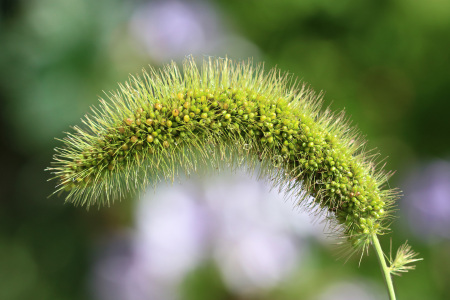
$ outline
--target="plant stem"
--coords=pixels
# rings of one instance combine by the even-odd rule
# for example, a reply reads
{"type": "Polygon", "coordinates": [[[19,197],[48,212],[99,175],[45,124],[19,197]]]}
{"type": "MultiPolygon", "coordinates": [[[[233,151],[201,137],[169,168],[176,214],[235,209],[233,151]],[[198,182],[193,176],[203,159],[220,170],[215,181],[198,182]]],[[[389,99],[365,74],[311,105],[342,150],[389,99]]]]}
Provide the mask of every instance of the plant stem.
{"type": "Polygon", "coordinates": [[[372,237],[373,246],[374,246],[380,265],[382,271],[388,291],[390,300],[396,300],[392,279],[390,273],[390,269],[387,267],[383,252],[380,245],[378,238],[376,234],[373,234],[372,237]]]}

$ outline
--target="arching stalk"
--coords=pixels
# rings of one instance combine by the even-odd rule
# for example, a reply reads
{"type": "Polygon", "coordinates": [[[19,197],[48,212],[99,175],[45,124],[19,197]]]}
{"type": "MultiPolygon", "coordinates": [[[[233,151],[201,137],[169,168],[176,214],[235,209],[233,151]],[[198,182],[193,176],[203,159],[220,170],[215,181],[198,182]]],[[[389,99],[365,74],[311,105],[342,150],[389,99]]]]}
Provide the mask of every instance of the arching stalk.
{"type": "Polygon", "coordinates": [[[379,242],[377,235],[373,234],[372,237],[373,246],[377,255],[381,270],[383,274],[385,283],[388,290],[390,300],[396,300],[396,297],[393,285],[390,269],[387,265],[384,257],[384,253],[379,242]]]}

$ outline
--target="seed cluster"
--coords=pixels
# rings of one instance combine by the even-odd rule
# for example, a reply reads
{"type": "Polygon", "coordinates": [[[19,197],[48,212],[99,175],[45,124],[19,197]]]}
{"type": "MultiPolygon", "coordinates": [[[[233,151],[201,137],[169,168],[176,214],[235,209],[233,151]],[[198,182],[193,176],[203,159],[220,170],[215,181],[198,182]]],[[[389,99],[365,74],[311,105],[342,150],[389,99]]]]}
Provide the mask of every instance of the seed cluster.
{"type": "Polygon", "coordinates": [[[61,181],[66,190],[85,187],[95,183],[95,178],[101,178],[103,173],[123,171],[130,164],[143,158],[148,153],[155,153],[164,149],[175,149],[195,138],[199,139],[210,134],[221,134],[225,139],[232,140],[241,136],[254,146],[252,150],[256,156],[263,149],[282,158],[283,167],[289,172],[291,178],[300,178],[308,193],[315,197],[319,206],[334,214],[341,224],[345,224],[346,232],[351,235],[366,234],[377,230],[385,214],[386,203],[381,199],[377,183],[348,151],[343,150],[335,137],[318,126],[313,118],[290,106],[290,100],[282,97],[272,99],[253,90],[242,88],[213,89],[184,89],[172,94],[169,98],[139,106],[134,112],[111,128],[93,144],[85,147],[73,160],[66,160],[61,168],[62,172],[61,181]]]}
{"type": "Polygon", "coordinates": [[[222,164],[233,165],[235,159],[246,162],[250,170],[260,161],[259,176],[268,176],[278,185],[303,200],[312,196],[314,202],[303,201],[308,209],[323,210],[344,229],[344,236],[351,240],[356,249],[366,249],[372,236],[385,231],[391,208],[397,196],[395,190],[384,188],[390,174],[376,169],[371,157],[365,154],[362,147],[364,142],[346,123],[345,118],[320,109],[320,97],[308,88],[296,86],[290,87],[290,78],[276,70],[265,73],[263,69],[250,63],[234,63],[229,60],[210,59],[204,62],[200,70],[192,59],[185,61],[182,71],[174,64],[159,71],[144,72],[144,79],[131,77],[131,82],[121,86],[119,91],[108,96],[110,101],[102,101],[100,107],[84,119],[87,129],[75,127],[76,133],[69,133],[63,141],[65,147],[56,149],[52,170],[59,183],[56,192],[67,190],[66,200],[81,205],[107,204],[130,193],[142,191],[149,183],[159,182],[162,178],[173,181],[179,170],[194,171],[201,163],[216,167],[222,164]]]}

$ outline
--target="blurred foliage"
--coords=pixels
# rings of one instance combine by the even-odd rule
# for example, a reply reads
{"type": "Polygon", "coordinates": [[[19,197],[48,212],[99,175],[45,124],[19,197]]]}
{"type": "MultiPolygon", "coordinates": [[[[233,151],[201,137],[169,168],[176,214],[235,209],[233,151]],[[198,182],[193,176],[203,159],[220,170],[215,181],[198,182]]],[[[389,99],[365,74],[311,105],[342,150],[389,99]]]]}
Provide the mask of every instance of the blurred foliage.
{"type": "MultiPolygon", "coordinates": [[[[0,185],[0,299],[89,299],[88,282],[91,250],[96,239],[107,231],[131,223],[130,203],[120,203],[109,209],[89,212],[63,204],[60,197],[47,198],[53,188],[44,169],[51,159],[53,149],[58,143],[52,138],[59,137],[84,114],[102,92],[117,88],[115,83],[125,81],[128,73],[136,73],[143,66],[152,62],[129,34],[127,23],[140,1],[43,0],[27,1],[0,0],[0,125],[3,134],[0,143],[1,176],[0,185]]],[[[450,2],[446,0],[419,1],[397,0],[393,1],[261,0],[257,1],[217,0],[212,3],[225,24],[256,45],[267,67],[277,66],[298,76],[316,89],[326,91],[325,103],[335,109],[344,107],[354,122],[370,137],[369,149],[376,145],[383,154],[391,156],[387,167],[400,170],[392,181],[394,185],[407,175],[410,166],[437,157],[449,157],[450,101],[446,101],[450,77],[450,2]]],[[[359,276],[381,281],[375,257],[370,256],[360,269],[355,268],[356,260],[344,266],[329,252],[317,245],[316,260],[277,289],[254,297],[257,299],[293,299],[310,297],[328,281],[359,276]]],[[[411,244],[426,258],[416,271],[395,280],[400,299],[446,299],[450,293],[448,282],[450,275],[450,248],[448,240],[439,240],[429,244],[418,240],[411,240],[411,244]]],[[[182,288],[186,299],[237,299],[226,290],[214,265],[207,262],[186,278],[182,288]]],[[[393,239],[399,243],[412,234],[401,220],[395,224],[393,239]]],[[[389,240],[384,240],[384,248],[388,249],[389,240]]]]}

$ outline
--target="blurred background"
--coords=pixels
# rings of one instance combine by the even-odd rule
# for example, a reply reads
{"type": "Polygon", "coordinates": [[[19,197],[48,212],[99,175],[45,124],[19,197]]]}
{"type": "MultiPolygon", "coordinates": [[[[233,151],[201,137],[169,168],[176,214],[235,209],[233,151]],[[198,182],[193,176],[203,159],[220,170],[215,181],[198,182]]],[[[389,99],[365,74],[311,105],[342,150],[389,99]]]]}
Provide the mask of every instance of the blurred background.
{"type": "MultiPolygon", "coordinates": [[[[159,67],[173,60],[181,62],[186,55],[230,57],[236,59],[253,58],[255,62],[264,61],[267,68],[276,66],[297,76],[319,91],[326,90],[325,103],[336,110],[344,109],[369,140],[369,148],[377,147],[383,156],[389,156],[387,169],[398,170],[389,183],[404,191],[391,236],[394,250],[407,239],[425,260],[417,264],[417,270],[395,279],[398,299],[447,299],[450,293],[450,125],[448,91],[450,84],[450,3],[446,0],[419,1],[401,0],[384,1],[270,0],[161,1],[79,0],[0,0],[0,280],[0,299],[117,300],[178,300],[353,299],[388,299],[374,253],[365,258],[359,268],[357,256],[345,262],[336,258],[333,240],[327,239],[322,221],[292,207],[292,201],[242,172],[203,177],[182,178],[172,186],[162,184],[156,191],[149,189],[138,199],[128,199],[109,208],[87,210],[63,203],[63,197],[48,197],[55,187],[46,169],[64,131],[69,131],[101,96],[149,64],[159,67]]],[[[385,251],[389,251],[389,236],[381,239],[385,251]]]]}

